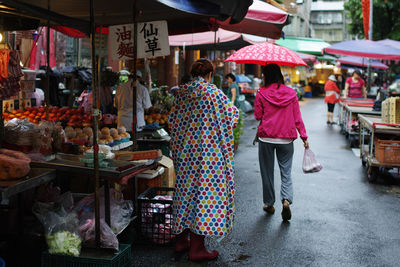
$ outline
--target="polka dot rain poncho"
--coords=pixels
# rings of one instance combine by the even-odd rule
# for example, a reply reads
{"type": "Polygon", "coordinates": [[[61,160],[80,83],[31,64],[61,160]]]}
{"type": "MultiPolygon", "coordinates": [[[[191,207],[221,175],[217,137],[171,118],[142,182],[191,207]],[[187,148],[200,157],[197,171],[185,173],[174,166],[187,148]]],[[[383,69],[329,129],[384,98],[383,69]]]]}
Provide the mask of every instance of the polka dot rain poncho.
{"type": "Polygon", "coordinates": [[[180,91],[177,95],[169,119],[169,127],[171,134],[172,155],[177,175],[173,203],[173,212],[174,218],[173,231],[176,235],[188,228],[196,234],[222,236],[230,232],[232,227],[234,216],[234,196],[235,192],[234,177],[234,150],[233,130],[237,122],[239,113],[237,109],[230,101],[221,90],[214,85],[207,82],[202,78],[197,78],[191,82],[182,86],[180,91]]]}

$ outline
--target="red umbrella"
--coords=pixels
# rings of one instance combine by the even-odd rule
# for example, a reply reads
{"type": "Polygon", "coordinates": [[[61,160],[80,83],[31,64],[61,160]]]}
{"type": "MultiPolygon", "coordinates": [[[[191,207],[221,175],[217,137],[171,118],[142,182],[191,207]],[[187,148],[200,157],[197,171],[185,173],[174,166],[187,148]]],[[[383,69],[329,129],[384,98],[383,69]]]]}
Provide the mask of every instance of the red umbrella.
{"type": "Polygon", "coordinates": [[[234,53],[224,61],[235,62],[239,64],[252,64],[265,65],[273,63],[280,65],[291,66],[291,67],[300,66],[307,66],[307,64],[293,51],[287,48],[275,45],[271,43],[266,42],[258,44],[250,45],[242,48],[234,53]]]}

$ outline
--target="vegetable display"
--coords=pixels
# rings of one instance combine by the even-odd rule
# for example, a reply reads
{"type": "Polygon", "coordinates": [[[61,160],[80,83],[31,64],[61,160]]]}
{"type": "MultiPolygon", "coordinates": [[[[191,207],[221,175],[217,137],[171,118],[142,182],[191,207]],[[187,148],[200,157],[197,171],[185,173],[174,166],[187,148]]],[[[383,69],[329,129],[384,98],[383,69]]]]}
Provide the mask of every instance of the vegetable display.
{"type": "Polygon", "coordinates": [[[54,254],[61,254],[75,256],[79,256],[80,254],[81,244],[82,242],[80,237],[78,234],[67,231],[61,231],[50,234],[46,234],[46,238],[47,244],[49,248],[49,253],[54,254]]]}

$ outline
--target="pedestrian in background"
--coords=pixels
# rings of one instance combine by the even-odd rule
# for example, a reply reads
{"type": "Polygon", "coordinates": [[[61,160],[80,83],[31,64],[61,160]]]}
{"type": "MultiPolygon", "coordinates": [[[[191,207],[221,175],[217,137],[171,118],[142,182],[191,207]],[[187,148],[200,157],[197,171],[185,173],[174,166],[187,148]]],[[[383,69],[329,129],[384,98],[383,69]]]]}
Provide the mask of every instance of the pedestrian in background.
{"type": "MultiPolygon", "coordinates": [[[[140,81],[138,76],[131,74],[127,82],[121,84],[117,87],[116,92],[114,99],[114,107],[118,109],[117,118],[117,122],[118,128],[125,127],[128,132],[132,131],[133,113],[133,106],[132,102],[133,96],[133,84],[136,79],[136,106],[137,120],[136,131],[142,131],[143,127],[146,125],[144,117],[145,111],[149,109],[152,105],[148,89],[138,81],[140,81]]],[[[138,71],[137,74],[141,75],[140,71],[138,71]]]]}
{"type": "Polygon", "coordinates": [[[352,98],[363,98],[361,97],[367,98],[367,94],[365,85],[365,81],[361,78],[361,74],[359,70],[355,70],[352,74],[352,76],[346,79],[344,93],[344,97],[347,98],[347,97],[352,98]]]}
{"type": "Polygon", "coordinates": [[[173,200],[173,232],[176,236],[175,251],[179,253],[189,250],[189,260],[213,260],[219,255],[218,251],[207,251],[204,245],[204,236],[223,236],[231,232],[234,215],[234,198],[235,188],[234,184],[233,131],[238,119],[239,111],[219,88],[210,83],[214,69],[212,63],[206,59],[199,59],[192,66],[191,73],[193,80],[181,87],[176,96],[169,119],[172,155],[176,172],[175,190],[173,200]]]}
{"type": "Polygon", "coordinates": [[[255,99],[254,110],[255,119],[260,121],[257,131],[259,147],[259,161],[262,181],[264,209],[267,213],[272,214],[275,212],[274,204],[275,202],[274,177],[274,164],[275,152],[277,157],[281,175],[281,194],[280,199],[283,206],[281,215],[284,221],[291,219],[291,213],[290,206],[293,202],[293,189],[291,175],[292,162],[294,151],[293,142],[297,137],[297,130],[304,143],[304,147],[309,148],[305,126],[302,120],[296,92],[292,88],[285,86],[283,76],[278,65],[274,63],[266,65],[263,69],[264,86],[258,92],[255,99]]]}
{"type": "Polygon", "coordinates": [[[227,80],[229,88],[227,92],[227,95],[228,97],[231,101],[237,107],[239,106],[239,102],[238,100],[240,93],[238,84],[236,82],[236,76],[231,73],[227,74],[225,77],[226,81],[227,80]]]}
{"type": "Polygon", "coordinates": [[[325,104],[326,102],[328,107],[327,118],[327,125],[334,124],[333,118],[333,114],[335,105],[339,100],[340,96],[340,90],[337,86],[336,82],[337,82],[335,75],[334,76],[333,74],[328,77],[328,81],[326,82],[324,87],[325,93],[325,104]]]}

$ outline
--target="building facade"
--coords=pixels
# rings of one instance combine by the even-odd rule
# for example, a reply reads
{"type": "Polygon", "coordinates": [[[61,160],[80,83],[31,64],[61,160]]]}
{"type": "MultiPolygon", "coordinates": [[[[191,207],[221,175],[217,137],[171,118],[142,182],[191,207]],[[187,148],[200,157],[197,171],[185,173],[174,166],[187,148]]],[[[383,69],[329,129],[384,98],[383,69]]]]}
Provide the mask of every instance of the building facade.
{"type": "Polygon", "coordinates": [[[351,39],[349,32],[348,34],[347,24],[344,7],[345,0],[340,1],[336,0],[334,1],[330,0],[312,0],[311,5],[310,15],[311,33],[311,37],[321,39],[327,42],[332,43],[339,42],[351,39]]]}
{"type": "Polygon", "coordinates": [[[283,31],[284,31],[285,35],[289,36],[306,37],[310,37],[311,31],[310,22],[311,4],[311,0],[282,0],[282,7],[284,7],[290,15],[290,24],[284,27],[283,31]]]}

